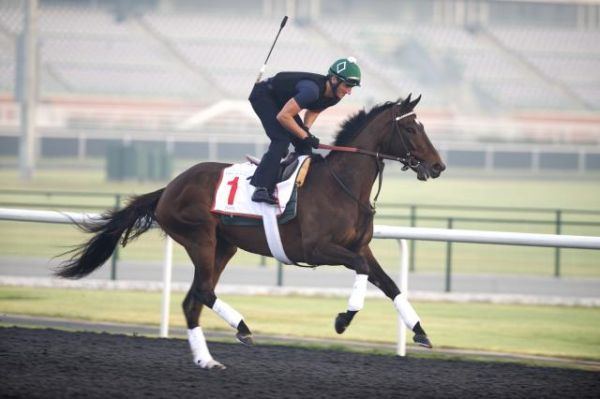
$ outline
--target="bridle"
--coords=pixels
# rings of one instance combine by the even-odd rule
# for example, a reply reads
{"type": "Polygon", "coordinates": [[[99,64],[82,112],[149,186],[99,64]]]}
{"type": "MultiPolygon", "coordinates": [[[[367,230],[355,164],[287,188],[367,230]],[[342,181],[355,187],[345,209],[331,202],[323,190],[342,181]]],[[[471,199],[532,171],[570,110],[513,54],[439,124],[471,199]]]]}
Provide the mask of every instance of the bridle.
{"type": "Polygon", "coordinates": [[[403,147],[406,151],[405,156],[395,156],[353,147],[328,145],[326,144],[320,144],[319,148],[332,151],[357,153],[374,157],[383,160],[391,160],[400,162],[404,165],[401,170],[405,171],[411,168],[417,168],[421,163],[421,161],[411,153],[412,149],[409,142],[403,135],[399,127],[398,121],[409,116],[415,115],[414,111],[393,118],[392,123],[394,132],[400,139],[403,147]]]}
{"type": "Polygon", "coordinates": [[[414,110],[405,114],[392,118],[394,138],[397,134],[405,151],[404,156],[395,156],[362,149],[354,147],[338,146],[324,144],[320,144],[318,148],[332,151],[343,152],[356,153],[374,157],[377,165],[378,189],[374,199],[373,204],[363,205],[359,200],[343,182],[339,176],[333,171],[327,162],[326,163],[329,171],[344,191],[365,211],[374,216],[376,208],[376,203],[382,187],[382,183],[384,166],[383,160],[391,160],[403,163],[402,171],[410,169],[416,169],[421,165],[421,161],[410,152],[413,150],[409,140],[404,137],[403,133],[400,129],[398,121],[415,114],[414,110]]]}
{"type": "Polygon", "coordinates": [[[421,161],[410,152],[414,149],[411,148],[410,141],[406,139],[400,130],[398,123],[394,123],[401,120],[406,117],[416,115],[414,111],[410,112],[405,114],[394,118],[394,122],[393,121],[394,129],[394,133],[397,132],[400,139],[403,147],[406,151],[405,156],[400,158],[397,160],[403,163],[402,171],[406,171],[410,168],[415,169],[421,165],[421,161]]]}

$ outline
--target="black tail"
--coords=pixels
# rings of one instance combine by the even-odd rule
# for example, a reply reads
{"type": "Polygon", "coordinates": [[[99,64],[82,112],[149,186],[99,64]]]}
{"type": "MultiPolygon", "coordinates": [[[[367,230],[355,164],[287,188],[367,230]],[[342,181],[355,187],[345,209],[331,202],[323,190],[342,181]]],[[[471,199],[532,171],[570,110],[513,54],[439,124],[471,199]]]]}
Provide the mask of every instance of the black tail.
{"type": "Polygon", "coordinates": [[[125,208],[106,212],[97,220],[91,222],[78,224],[81,229],[88,233],[94,233],[93,237],[85,243],[66,253],[72,255],[71,259],[60,264],[54,274],[60,277],[76,279],[86,276],[104,264],[111,256],[119,242],[124,246],[131,240],[136,238],[151,228],[155,219],[154,212],[158,202],[165,188],[154,192],[134,197],[129,202],[125,208]]]}

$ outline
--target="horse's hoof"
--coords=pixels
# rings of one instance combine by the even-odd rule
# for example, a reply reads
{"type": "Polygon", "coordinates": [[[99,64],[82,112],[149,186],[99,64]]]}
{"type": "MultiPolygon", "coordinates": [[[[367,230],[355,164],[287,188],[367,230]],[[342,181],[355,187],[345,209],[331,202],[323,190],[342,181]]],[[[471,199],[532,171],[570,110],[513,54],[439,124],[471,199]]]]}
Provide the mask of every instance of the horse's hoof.
{"type": "Polygon", "coordinates": [[[338,334],[342,334],[345,331],[349,324],[345,313],[339,313],[336,318],[335,321],[335,329],[338,334]]]}
{"type": "Polygon", "coordinates": [[[423,334],[415,334],[413,338],[413,341],[417,344],[424,347],[431,349],[433,347],[427,335],[423,334]]]}
{"type": "Polygon", "coordinates": [[[206,368],[209,369],[213,369],[222,370],[226,369],[226,366],[219,362],[215,360],[212,360],[208,362],[206,368]]]}
{"type": "Polygon", "coordinates": [[[236,334],[236,339],[241,343],[246,346],[253,346],[254,344],[252,334],[244,334],[239,332],[237,333],[236,334]]]}
{"type": "Polygon", "coordinates": [[[203,369],[211,369],[222,370],[226,369],[226,366],[225,366],[221,363],[213,359],[204,364],[203,365],[201,361],[197,361],[197,365],[201,367],[203,369]]]}

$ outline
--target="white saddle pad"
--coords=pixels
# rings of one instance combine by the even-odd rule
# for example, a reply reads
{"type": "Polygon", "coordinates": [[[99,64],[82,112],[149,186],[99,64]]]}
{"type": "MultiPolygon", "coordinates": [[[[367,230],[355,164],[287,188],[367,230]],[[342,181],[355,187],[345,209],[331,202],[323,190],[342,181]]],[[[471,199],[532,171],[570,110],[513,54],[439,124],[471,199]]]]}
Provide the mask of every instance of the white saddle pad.
{"type": "MultiPolygon", "coordinates": [[[[263,213],[261,203],[252,202],[251,197],[256,187],[249,184],[249,179],[254,173],[256,169],[256,165],[246,162],[245,163],[235,164],[222,170],[221,181],[218,184],[212,211],[221,214],[254,218],[262,218],[263,213]]],[[[290,177],[286,180],[276,185],[275,194],[279,201],[278,205],[273,205],[276,209],[276,216],[281,215],[291,197],[294,187],[296,177],[302,164],[307,157],[300,155],[298,165],[290,177]]]]}

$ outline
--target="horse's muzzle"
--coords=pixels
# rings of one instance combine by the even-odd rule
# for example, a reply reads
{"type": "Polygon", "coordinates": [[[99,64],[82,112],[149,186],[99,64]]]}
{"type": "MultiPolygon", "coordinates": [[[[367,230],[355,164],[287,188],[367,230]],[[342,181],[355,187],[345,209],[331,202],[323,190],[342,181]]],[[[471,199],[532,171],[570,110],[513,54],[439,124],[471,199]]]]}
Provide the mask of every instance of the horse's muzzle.
{"type": "Polygon", "coordinates": [[[425,181],[430,177],[435,178],[439,177],[442,171],[444,171],[446,167],[443,163],[436,163],[431,166],[424,163],[420,163],[416,168],[413,168],[417,174],[418,180],[425,181]]]}
{"type": "Polygon", "coordinates": [[[443,172],[446,168],[446,166],[441,162],[437,163],[435,163],[431,168],[430,173],[429,173],[432,178],[436,178],[440,176],[441,172],[443,172]]]}

